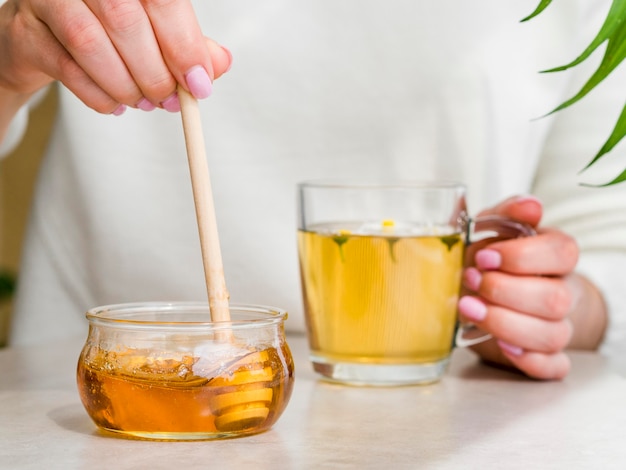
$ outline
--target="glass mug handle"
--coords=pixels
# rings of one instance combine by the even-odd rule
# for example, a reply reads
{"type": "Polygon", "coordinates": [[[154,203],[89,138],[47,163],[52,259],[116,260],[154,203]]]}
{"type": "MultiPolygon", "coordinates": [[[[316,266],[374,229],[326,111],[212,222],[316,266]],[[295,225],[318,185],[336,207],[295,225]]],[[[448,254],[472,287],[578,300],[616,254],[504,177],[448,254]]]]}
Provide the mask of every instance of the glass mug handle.
{"type": "MultiPolygon", "coordinates": [[[[468,247],[475,243],[485,240],[503,240],[537,235],[535,229],[529,225],[505,217],[495,216],[486,216],[470,219],[467,225],[467,240],[468,247]]],[[[481,343],[492,338],[491,334],[483,332],[471,323],[459,324],[455,336],[454,347],[466,347],[481,343]]]]}

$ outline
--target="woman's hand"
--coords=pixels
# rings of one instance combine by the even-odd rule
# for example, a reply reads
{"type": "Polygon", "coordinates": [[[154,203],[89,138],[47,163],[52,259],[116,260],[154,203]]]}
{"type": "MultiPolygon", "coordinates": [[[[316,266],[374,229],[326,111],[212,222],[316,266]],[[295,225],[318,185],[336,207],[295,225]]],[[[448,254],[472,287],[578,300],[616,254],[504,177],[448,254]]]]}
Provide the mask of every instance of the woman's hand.
{"type": "Polygon", "coordinates": [[[205,98],[211,93],[212,81],[229,69],[231,61],[230,52],[202,35],[191,3],[187,0],[9,0],[0,9],[0,87],[22,95],[31,94],[54,80],[59,80],[88,106],[101,113],[121,114],[127,106],[150,110],[158,106],[171,111],[178,111],[178,101],[175,92],[178,82],[198,99],[205,98]]]}
{"type": "Polygon", "coordinates": [[[589,281],[574,273],[579,253],[577,243],[573,238],[558,230],[538,227],[542,214],[542,204],[533,196],[511,198],[479,215],[498,214],[526,223],[536,228],[536,236],[494,242],[472,254],[475,266],[467,267],[464,273],[464,286],[470,292],[459,300],[459,309],[462,319],[473,323],[481,329],[492,334],[494,339],[472,347],[485,361],[514,366],[531,377],[542,379],[559,379],[566,376],[570,368],[570,361],[564,351],[568,345],[591,350],[599,345],[606,325],[606,313],[600,294],[589,281]]]}

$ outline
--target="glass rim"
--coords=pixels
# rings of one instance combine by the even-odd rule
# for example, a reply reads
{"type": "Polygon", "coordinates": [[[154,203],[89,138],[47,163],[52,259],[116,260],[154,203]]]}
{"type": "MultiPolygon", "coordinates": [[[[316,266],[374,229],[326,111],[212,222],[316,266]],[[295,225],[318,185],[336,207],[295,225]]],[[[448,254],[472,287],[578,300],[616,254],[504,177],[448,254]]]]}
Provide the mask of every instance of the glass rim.
{"type": "Polygon", "coordinates": [[[135,302],[111,304],[91,308],[86,311],[85,316],[90,324],[97,324],[126,329],[140,328],[145,329],[172,329],[227,330],[265,327],[284,322],[288,315],[286,310],[270,306],[255,304],[234,303],[229,306],[231,313],[235,313],[234,318],[229,321],[219,321],[194,319],[186,320],[162,318],[163,320],[155,319],[155,316],[171,314],[187,314],[191,317],[201,315],[210,317],[208,302],[192,301],[147,301],[145,302],[135,302]],[[247,318],[237,318],[237,313],[249,314],[247,318]],[[145,315],[153,315],[150,319],[145,318],[145,315]]]}
{"type": "Polygon", "coordinates": [[[313,188],[336,189],[423,189],[427,190],[444,189],[466,189],[466,185],[460,181],[452,180],[421,180],[387,179],[373,180],[365,179],[330,179],[318,179],[304,180],[297,183],[298,189],[313,188]]]}

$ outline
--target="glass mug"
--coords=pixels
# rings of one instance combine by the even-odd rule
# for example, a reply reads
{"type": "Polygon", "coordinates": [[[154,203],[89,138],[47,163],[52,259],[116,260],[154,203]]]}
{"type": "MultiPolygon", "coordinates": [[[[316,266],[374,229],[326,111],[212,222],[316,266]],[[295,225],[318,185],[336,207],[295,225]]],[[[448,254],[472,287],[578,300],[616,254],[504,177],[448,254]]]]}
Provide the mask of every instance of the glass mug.
{"type": "Polygon", "coordinates": [[[467,216],[465,186],[455,182],[422,183],[418,182],[369,183],[334,181],[310,181],[298,184],[298,249],[304,307],[311,361],[316,372],[332,381],[361,385],[407,385],[437,381],[444,374],[453,346],[466,346],[487,340],[490,336],[476,330],[472,325],[460,325],[457,318],[457,307],[466,250],[472,243],[491,238],[505,239],[534,235],[532,227],[502,217],[494,216],[471,219],[467,216]]]}
{"type": "Polygon", "coordinates": [[[77,382],[81,400],[89,416],[100,429],[138,438],[168,440],[217,439],[255,434],[269,429],[278,419],[287,405],[293,388],[294,364],[284,333],[285,311],[269,307],[249,305],[230,305],[231,322],[211,322],[208,304],[197,302],[147,302],[104,306],[89,310],[86,315],[89,321],[89,334],[78,361],[77,382]]]}

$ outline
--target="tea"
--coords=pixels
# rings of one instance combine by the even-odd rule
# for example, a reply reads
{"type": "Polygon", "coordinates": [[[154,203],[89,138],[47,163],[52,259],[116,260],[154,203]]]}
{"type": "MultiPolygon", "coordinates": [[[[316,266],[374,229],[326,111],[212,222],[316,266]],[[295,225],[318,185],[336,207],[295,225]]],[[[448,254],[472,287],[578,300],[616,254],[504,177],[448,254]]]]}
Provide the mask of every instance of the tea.
{"type": "Polygon", "coordinates": [[[312,359],[317,371],[322,363],[359,363],[365,365],[395,365],[436,362],[449,357],[456,321],[456,307],[460,286],[464,247],[463,235],[444,228],[415,226],[383,220],[380,224],[349,224],[315,225],[298,232],[299,256],[305,308],[312,359]]]}
{"type": "Polygon", "coordinates": [[[273,425],[288,402],[293,386],[293,362],[287,350],[271,348],[251,352],[211,377],[195,372],[202,359],[191,354],[183,354],[178,357],[161,357],[150,354],[148,350],[128,349],[120,352],[108,351],[93,346],[85,349],[78,364],[77,380],[82,402],[96,424],[106,430],[151,438],[176,439],[177,434],[184,434],[187,440],[196,432],[199,437],[253,434],[268,429],[273,425]]]}

